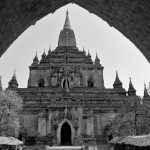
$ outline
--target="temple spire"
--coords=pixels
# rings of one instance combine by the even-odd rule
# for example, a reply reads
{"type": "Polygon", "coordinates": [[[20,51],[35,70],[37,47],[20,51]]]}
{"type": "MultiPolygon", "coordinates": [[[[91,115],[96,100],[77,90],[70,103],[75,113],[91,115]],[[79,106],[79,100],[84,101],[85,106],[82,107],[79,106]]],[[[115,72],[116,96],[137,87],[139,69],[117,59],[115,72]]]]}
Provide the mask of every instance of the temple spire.
{"type": "Polygon", "coordinates": [[[90,57],[91,57],[89,50],[88,48],[88,52],[87,56],[90,57]]]}
{"type": "Polygon", "coordinates": [[[97,52],[96,53],[95,64],[100,64],[100,61],[98,57],[97,52]]]}
{"type": "Polygon", "coordinates": [[[16,72],[15,74],[16,70],[14,70],[14,73],[11,80],[10,80],[8,84],[9,84],[8,87],[9,88],[18,88],[18,83],[16,77],[16,72]]]}
{"type": "Polygon", "coordinates": [[[64,25],[64,29],[71,29],[71,27],[69,19],[69,13],[67,9],[66,14],[66,19],[64,25]]]}
{"type": "Polygon", "coordinates": [[[16,79],[16,70],[14,70],[14,73],[12,78],[16,79]]]}
{"type": "Polygon", "coordinates": [[[128,95],[131,96],[136,95],[136,91],[132,83],[131,78],[130,76],[129,81],[129,82],[128,95]]]}
{"type": "Polygon", "coordinates": [[[45,48],[44,51],[42,55],[41,54],[42,57],[40,63],[44,63],[46,59],[46,57],[45,48]]]}
{"type": "Polygon", "coordinates": [[[33,60],[33,61],[37,61],[38,63],[38,59],[37,52],[36,50],[36,54],[33,60]]]}
{"type": "Polygon", "coordinates": [[[119,78],[118,73],[116,70],[116,76],[113,86],[115,89],[120,88],[122,88],[122,83],[119,78]]]}
{"type": "Polygon", "coordinates": [[[66,46],[64,47],[70,46],[68,47],[72,46],[70,47],[76,47],[76,41],[74,32],[71,28],[70,22],[69,19],[69,14],[67,9],[66,16],[66,17],[64,25],[63,30],[62,29],[59,36],[58,45],[59,47],[63,47],[66,46]]]}
{"type": "Polygon", "coordinates": [[[83,51],[85,54],[85,50],[83,45],[83,51]]]}
{"type": "Polygon", "coordinates": [[[37,50],[35,56],[36,57],[34,57],[32,65],[37,65],[39,62],[37,54],[37,50]]]}

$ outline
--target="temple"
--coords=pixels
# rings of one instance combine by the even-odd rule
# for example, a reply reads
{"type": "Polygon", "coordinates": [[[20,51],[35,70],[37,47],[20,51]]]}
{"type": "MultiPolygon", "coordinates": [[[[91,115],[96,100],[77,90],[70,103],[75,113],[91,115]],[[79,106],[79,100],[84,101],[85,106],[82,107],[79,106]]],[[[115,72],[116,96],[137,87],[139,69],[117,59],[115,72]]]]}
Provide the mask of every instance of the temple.
{"type": "Polygon", "coordinates": [[[24,141],[27,149],[37,150],[41,146],[81,146],[83,145],[87,148],[94,150],[107,149],[107,143],[112,137],[106,133],[107,125],[111,118],[115,116],[117,110],[122,103],[123,97],[126,97],[130,95],[136,95],[136,92],[130,79],[129,90],[127,91],[123,88],[122,84],[116,71],[116,78],[114,79],[113,88],[106,88],[104,85],[103,70],[104,68],[101,64],[97,54],[94,62],[93,62],[89,51],[86,56],[85,50],[79,50],[76,44],[75,34],[70,23],[68,10],[66,13],[66,19],[63,28],[60,33],[58,41],[58,45],[53,52],[50,48],[47,53],[44,51],[40,60],[36,54],[30,67],[29,68],[29,76],[27,88],[18,88],[18,84],[15,72],[10,82],[8,87],[17,91],[23,98],[24,105],[21,114],[21,123],[22,127],[20,132],[20,136],[24,141]]]}

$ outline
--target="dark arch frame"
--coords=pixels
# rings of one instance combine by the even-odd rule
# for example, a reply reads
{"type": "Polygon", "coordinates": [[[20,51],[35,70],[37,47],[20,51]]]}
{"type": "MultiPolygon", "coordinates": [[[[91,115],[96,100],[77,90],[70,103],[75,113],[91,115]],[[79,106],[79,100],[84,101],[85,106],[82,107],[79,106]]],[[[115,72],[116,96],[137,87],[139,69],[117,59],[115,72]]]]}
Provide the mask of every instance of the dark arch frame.
{"type": "Polygon", "coordinates": [[[60,134],[61,138],[61,142],[60,140],[61,145],[63,145],[68,146],[72,144],[71,137],[72,132],[71,134],[71,128],[68,122],[64,122],[62,125],[60,134]]]}
{"type": "Polygon", "coordinates": [[[0,19],[1,17],[0,23],[1,27],[0,38],[0,57],[7,49],[26,29],[33,25],[39,20],[50,13],[54,13],[58,9],[63,6],[70,3],[74,3],[78,5],[92,13],[96,15],[118,30],[136,46],[146,58],[150,63],[150,41],[149,43],[150,35],[150,1],[148,0],[139,1],[135,0],[96,0],[90,1],[92,0],[48,0],[50,1],[44,0],[21,0],[23,1],[18,0],[8,1],[2,0],[0,7],[0,19]]]}

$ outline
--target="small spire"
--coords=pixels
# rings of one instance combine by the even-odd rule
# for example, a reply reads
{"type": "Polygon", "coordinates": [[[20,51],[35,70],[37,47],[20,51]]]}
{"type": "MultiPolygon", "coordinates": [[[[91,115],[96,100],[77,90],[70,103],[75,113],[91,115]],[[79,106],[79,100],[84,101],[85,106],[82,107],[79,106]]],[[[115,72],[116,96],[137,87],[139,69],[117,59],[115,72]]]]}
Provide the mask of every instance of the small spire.
{"type": "Polygon", "coordinates": [[[83,52],[85,52],[84,45],[83,47],[83,52]]]}
{"type": "Polygon", "coordinates": [[[129,84],[128,93],[129,97],[131,95],[136,95],[136,91],[132,83],[131,78],[130,76],[129,80],[129,84]]]}
{"type": "Polygon", "coordinates": [[[86,55],[91,57],[90,53],[89,52],[89,48],[88,51],[88,55],[86,55]]]}
{"type": "Polygon", "coordinates": [[[2,74],[0,77],[0,90],[2,90],[2,83],[1,78],[2,80],[2,74]]]}
{"type": "Polygon", "coordinates": [[[119,79],[118,72],[116,70],[116,78],[119,79]]]}
{"type": "Polygon", "coordinates": [[[131,80],[131,77],[129,77],[129,88],[134,88],[131,80]]]}
{"type": "Polygon", "coordinates": [[[48,52],[47,57],[50,57],[51,53],[51,46],[49,46],[49,48],[48,52]]]}
{"type": "Polygon", "coordinates": [[[46,57],[45,48],[43,53],[42,56],[40,63],[44,63],[46,59],[46,57]]]}
{"type": "Polygon", "coordinates": [[[16,70],[14,70],[13,78],[16,78],[16,70]]]}
{"type": "Polygon", "coordinates": [[[51,52],[51,44],[49,47],[49,51],[51,52]]]}
{"type": "Polygon", "coordinates": [[[46,56],[45,49],[44,50],[43,55],[46,56]]]}
{"type": "Polygon", "coordinates": [[[116,76],[113,86],[115,88],[122,88],[122,83],[119,78],[118,73],[116,70],[116,76]]]}
{"type": "Polygon", "coordinates": [[[36,54],[33,60],[34,62],[38,62],[38,59],[37,52],[36,50],[36,54]]]}
{"type": "Polygon", "coordinates": [[[100,61],[98,57],[97,52],[96,53],[95,64],[100,64],[100,61]]]}
{"type": "Polygon", "coordinates": [[[36,57],[34,57],[32,65],[37,65],[39,62],[37,54],[37,50],[35,56],[36,57]]]}
{"type": "Polygon", "coordinates": [[[9,88],[18,88],[18,83],[16,77],[16,70],[14,70],[14,74],[13,74],[12,78],[9,83],[9,88]]]}
{"type": "Polygon", "coordinates": [[[71,27],[69,19],[69,13],[67,8],[66,15],[66,19],[64,25],[64,29],[71,29],[71,27]]]}

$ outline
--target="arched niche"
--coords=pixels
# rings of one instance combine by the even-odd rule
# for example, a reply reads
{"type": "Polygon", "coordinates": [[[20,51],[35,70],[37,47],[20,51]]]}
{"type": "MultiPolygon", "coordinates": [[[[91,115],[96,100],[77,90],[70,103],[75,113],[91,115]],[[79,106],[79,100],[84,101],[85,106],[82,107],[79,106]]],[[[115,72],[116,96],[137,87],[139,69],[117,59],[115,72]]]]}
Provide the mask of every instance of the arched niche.
{"type": "Polygon", "coordinates": [[[71,129],[70,125],[66,122],[64,122],[61,128],[61,132],[60,137],[61,135],[61,142],[60,140],[61,145],[66,145],[64,146],[72,145],[71,136],[71,129]]]}
{"type": "Polygon", "coordinates": [[[65,119],[58,125],[57,133],[57,137],[59,145],[61,145],[61,134],[62,128],[64,124],[65,123],[66,123],[70,126],[71,132],[71,144],[73,144],[73,142],[75,135],[75,130],[72,124],[69,120],[65,119]]]}

